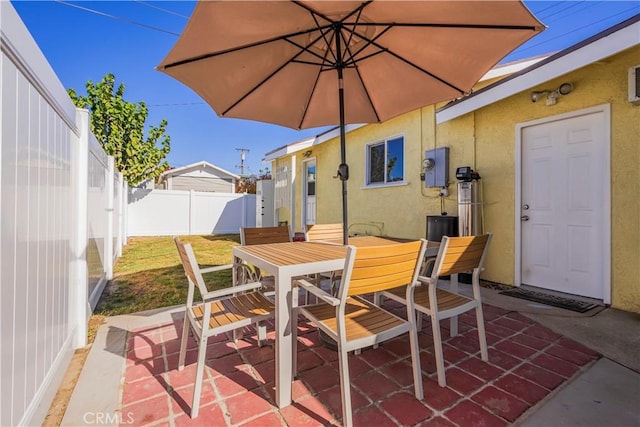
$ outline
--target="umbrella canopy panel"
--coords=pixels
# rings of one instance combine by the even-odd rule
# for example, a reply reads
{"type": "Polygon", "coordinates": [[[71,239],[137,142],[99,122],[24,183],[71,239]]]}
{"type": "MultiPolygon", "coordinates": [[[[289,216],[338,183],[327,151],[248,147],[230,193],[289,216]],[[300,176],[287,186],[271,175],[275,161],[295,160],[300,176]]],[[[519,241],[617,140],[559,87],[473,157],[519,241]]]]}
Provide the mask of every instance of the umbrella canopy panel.
{"type": "Polygon", "coordinates": [[[469,92],[477,81],[508,53],[545,28],[520,1],[374,1],[366,2],[314,1],[203,1],[198,3],[179,40],[158,68],[190,87],[212,106],[218,116],[250,119],[298,129],[340,124],[337,68],[344,74],[344,123],[369,123],[380,122],[425,105],[457,98],[469,92]]]}

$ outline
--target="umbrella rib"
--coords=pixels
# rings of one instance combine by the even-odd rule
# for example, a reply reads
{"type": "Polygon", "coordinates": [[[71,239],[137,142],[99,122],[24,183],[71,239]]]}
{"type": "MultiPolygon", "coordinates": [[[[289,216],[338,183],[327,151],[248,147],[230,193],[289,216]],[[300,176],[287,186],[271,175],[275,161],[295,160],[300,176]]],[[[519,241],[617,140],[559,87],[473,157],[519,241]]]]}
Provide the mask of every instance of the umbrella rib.
{"type": "Polygon", "coordinates": [[[351,34],[356,34],[368,43],[358,49],[355,53],[351,54],[351,50],[348,48],[350,55],[351,63],[355,65],[356,63],[368,58],[379,54],[386,51],[388,49],[377,46],[380,50],[371,54],[370,54],[358,59],[354,59],[358,54],[368,47],[371,46],[374,41],[378,39],[392,28],[391,26],[388,26],[373,38],[369,40],[364,36],[354,30],[349,30],[351,34]]]}
{"type": "MultiPolygon", "coordinates": [[[[351,60],[352,58],[353,60],[353,54],[352,56],[349,47],[352,39],[355,33],[355,31],[350,31],[348,40],[345,40],[345,52],[349,52],[351,60]]],[[[360,18],[362,14],[362,9],[360,9],[357,14],[355,21],[356,25],[360,20],[360,18]]]]}
{"type": "MultiPolygon", "coordinates": [[[[314,28],[308,29],[260,41],[215,52],[208,53],[177,61],[165,65],[161,68],[167,69],[182,65],[188,64],[202,60],[207,59],[226,54],[263,45],[280,40],[290,42],[289,38],[324,30],[331,29],[331,25],[327,25],[314,28]]],[[[319,38],[314,41],[315,43],[319,38]]]]}
{"type": "Polygon", "coordinates": [[[517,25],[495,24],[465,24],[443,23],[410,23],[388,22],[390,23],[378,22],[373,23],[365,22],[349,24],[346,25],[363,26],[384,26],[407,27],[432,28],[473,29],[487,29],[510,30],[527,30],[536,31],[541,27],[526,25],[517,25]]]}
{"type": "Polygon", "coordinates": [[[298,128],[302,129],[302,124],[304,121],[310,105],[312,96],[316,89],[320,76],[322,72],[322,69],[320,69],[317,74],[314,82],[313,87],[307,100],[299,123],[298,128]]]}
{"type": "MultiPolygon", "coordinates": [[[[327,70],[321,66],[318,71],[310,95],[306,101],[302,116],[298,127],[301,128],[309,108],[313,94],[315,91],[322,72],[327,70]]],[[[330,46],[332,39],[336,36],[334,31],[333,36],[328,38],[323,36],[323,37],[328,46],[330,46]]],[[[328,54],[329,56],[329,51],[331,51],[334,58],[335,56],[329,47],[328,48],[325,54],[324,60],[326,64],[328,54]]],[[[329,69],[335,68],[333,66],[329,69]]]]}
{"type": "MultiPolygon", "coordinates": [[[[332,50],[330,49],[331,43],[330,39],[327,38],[325,33],[321,32],[322,37],[324,40],[325,44],[327,47],[327,51],[330,51],[332,56],[333,56],[334,60],[337,63],[338,60],[332,50]]],[[[310,11],[311,16],[315,23],[317,28],[321,27],[317,19],[317,15],[310,11]]],[[[326,54],[323,60],[326,61],[326,54]]],[[[298,5],[300,4],[296,3],[294,3],[298,5]]]]}
{"type": "MultiPolygon", "coordinates": [[[[325,15],[302,3],[298,0],[291,0],[293,4],[302,8],[306,10],[315,16],[319,16],[325,20],[333,24],[337,22],[325,15]]],[[[340,23],[352,16],[356,13],[361,13],[362,10],[370,4],[371,4],[373,0],[367,0],[361,4],[355,9],[343,17],[340,21],[340,23]]]]}
{"type": "MultiPolygon", "coordinates": [[[[221,116],[225,116],[226,114],[259,88],[285,67],[292,62],[296,61],[296,58],[308,50],[302,50],[297,52],[294,56],[286,61],[274,70],[260,82],[240,97],[230,106],[221,113],[221,116]]],[[[312,45],[322,37],[320,36],[314,40],[310,41],[309,45],[312,45]]]]}
{"type": "MultiPolygon", "coordinates": [[[[376,42],[375,39],[370,39],[364,35],[358,34],[362,39],[367,41],[369,44],[378,48],[399,60],[429,76],[440,82],[445,85],[463,94],[465,94],[463,90],[450,83],[425,69],[401,56],[376,42]]],[[[391,27],[395,24],[391,24],[391,27]]]]}
{"type": "MultiPolygon", "coordinates": [[[[368,101],[374,113],[376,118],[376,123],[381,121],[374,104],[372,100],[368,89],[366,86],[364,81],[358,68],[356,65],[356,61],[353,57],[363,49],[360,49],[356,52],[352,54],[350,49],[347,44],[346,51],[348,51],[349,56],[354,66],[357,75],[363,88],[368,101]]],[[[383,52],[381,51],[372,54],[374,55],[383,52]]],[[[339,34],[344,40],[344,37],[342,37],[342,33],[339,34]]],[[[386,33],[386,30],[382,31],[386,33]]],[[[365,47],[369,45],[368,43],[365,47]]],[[[368,55],[369,57],[373,55],[368,55]]]]}
{"type": "MultiPolygon", "coordinates": [[[[326,59],[326,54],[324,57],[310,50],[310,46],[321,38],[325,39],[325,43],[329,44],[325,36],[326,32],[332,32],[330,28],[325,31],[320,30],[320,36],[307,46],[298,43],[293,41],[294,40],[285,39],[287,42],[306,52],[307,52],[323,61],[320,63],[314,63],[310,61],[296,61],[294,62],[306,63],[312,65],[319,65],[334,64],[326,59]]],[[[331,51],[328,48],[327,51],[331,51]]]]}

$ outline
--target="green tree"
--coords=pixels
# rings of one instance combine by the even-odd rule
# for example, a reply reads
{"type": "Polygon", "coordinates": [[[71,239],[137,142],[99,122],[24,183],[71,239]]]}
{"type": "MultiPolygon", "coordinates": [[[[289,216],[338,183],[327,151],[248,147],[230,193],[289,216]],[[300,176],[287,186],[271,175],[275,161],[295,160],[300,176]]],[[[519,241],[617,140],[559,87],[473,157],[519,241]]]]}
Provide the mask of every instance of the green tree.
{"type": "Polygon", "coordinates": [[[242,176],[236,182],[235,192],[238,193],[256,194],[257,186],[257,181],[261,180],[272,179],[271,173],[268,167],[264,169],[260,169],[258,175],[253,174],[246,176],[242,176]]]}
{"type": "Polygon", "coordinates": [[[125,179],[131,186],[150,178],[156,179],[162,172],[168,168],[168,163],[165,159],[170,150],[170,136],[165,134],[167,122],[164,118],[158,127],[150,126],[145,139],[144,132],[145,123],[148,115],[148,110],[144,102],[132,103],[124,100],[125,85],[121,83],[115,91],[115,76],[111,72],[103,77],[101,81],[94,84],[91,80],[86,83],[86,96],[78,95],[74,89],[66,90],[76,106],[80,108],[87,108],[90,113],[90,126],[91,130],[107,154],[114,157],[116,168],[123,173],[125,179]]]}

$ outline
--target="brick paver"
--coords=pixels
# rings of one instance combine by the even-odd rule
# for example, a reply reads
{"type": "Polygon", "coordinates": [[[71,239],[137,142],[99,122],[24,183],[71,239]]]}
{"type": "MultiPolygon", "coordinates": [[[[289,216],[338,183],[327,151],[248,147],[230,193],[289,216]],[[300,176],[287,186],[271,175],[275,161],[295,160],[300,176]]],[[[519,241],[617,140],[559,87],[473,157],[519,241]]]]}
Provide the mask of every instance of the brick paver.
{"type": "MultiPolygon", "coordinates": [[[[527,410],[599,357],[598,353],[539,325],[518,313],[485,305],[485,318],[489,349],[489,362],[480,360],[475,315],[460,316],[459,336],[449,337],[448,320],[441,323],[447,383],[447,387],[438,387],[430,323],[426,316],[419,337],[424,400],[415,400],[408,339],[395,339],[375,349],[364,349],[360,355],[349,354],[353,418],[355,426],[463,426],[470,425],[503,426],[515,422],[527,410]]],[[[192,420],[189,416],[195,373],[197,343],[190,337],[185,369],[177,371],[182,320],[128,332],[121,410],[123,425],[183,425],[248,426],[314,426],[341,425],[342,416],[337,352],[324,347],[312,325],[301,321],[298,330],[298,375],[293,385],[293,405],[280,410],[274,405],[275,364],[272,343],[258,348],[253,329],[246,329],[244,338],[234,343],[230,334],[222,334],[209,340],[199,418],[192,420]]],[[[267,335],[272,341],[274,336],[272,326],[267,335]]]]}

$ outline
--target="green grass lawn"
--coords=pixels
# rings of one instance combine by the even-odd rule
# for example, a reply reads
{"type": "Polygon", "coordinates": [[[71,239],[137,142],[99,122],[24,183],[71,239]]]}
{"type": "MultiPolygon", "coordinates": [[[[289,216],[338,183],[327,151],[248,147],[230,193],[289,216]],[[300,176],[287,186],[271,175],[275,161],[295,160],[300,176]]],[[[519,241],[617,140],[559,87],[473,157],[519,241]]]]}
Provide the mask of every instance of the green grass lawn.
{"type": "MultiPolygon", "coordinates": [[[[110,316],[137,312],[186,303],[188,283],[172,237],[166,237],[142,237],[130,238],[124,248],[122,257],[117,260],[114,269],[114,278],[103,294],[94,314],[98,316],[110,316]]],[[[181,240],[192,244],[197,259],[201,267],[229,264],[232,262],[232,247],[239,244],[239,235],[206,235],[204,236],[181,236],[181,240]]],[[[209,291],[232,285],[231,269],[204,275],[209,291]]]]}

